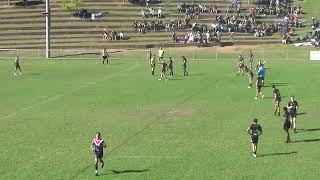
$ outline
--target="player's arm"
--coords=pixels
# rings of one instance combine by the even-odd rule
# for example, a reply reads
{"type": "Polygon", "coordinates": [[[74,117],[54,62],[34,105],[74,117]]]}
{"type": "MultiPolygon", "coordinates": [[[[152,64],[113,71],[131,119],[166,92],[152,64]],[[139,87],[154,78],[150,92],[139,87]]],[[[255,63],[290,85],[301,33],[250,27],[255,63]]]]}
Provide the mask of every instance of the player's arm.
{"type": "Polygon", "coordinates": [[[260,136],[263,132],[262,128],[260,128],[258,136],[260,136]]]}
{"type": "Polygon", "coordinates": [[[296,110],[298,110],[298,104],[297,100],[295,104],[296,106],[296,110]]]}
{"type": "Polygon", "coordinates": [[[262,63],[263,65],[267,63],[265,62],[269,61],[267,60],[262,63]]]}
{"type": "Polygon", "coordinates": [[[249,135],[252,135],[251,131],[250,133],[251,128],[249,126],[247,130],[246,130],[249,135]]]}

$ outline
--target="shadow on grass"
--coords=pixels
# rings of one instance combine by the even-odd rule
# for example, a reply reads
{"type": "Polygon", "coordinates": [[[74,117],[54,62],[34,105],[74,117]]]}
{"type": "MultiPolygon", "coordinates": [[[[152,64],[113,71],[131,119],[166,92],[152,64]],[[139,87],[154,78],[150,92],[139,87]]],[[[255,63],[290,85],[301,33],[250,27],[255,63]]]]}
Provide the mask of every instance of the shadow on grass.
{"type": "Polygon", "coordinates": [[[144,169],[140,170],[109,170],[113,173],[111,174],[117,174],[132,173],[142,173],[150,170],[148,169],[144,169]]]}
{"type": "Polygon", "coordinates": [[[185,80],[181,78],[176,78],[172,79],[167,79],[171,81],[172,80],[185,80]]]}
{"type": "Polygon", "coordinates": [[[293,151],[291,152],[282,153],[278,153],[264,154],[260,155],[260,157],[272,156],[276,156],[287,155],[299,153],[297,151],[293,151]]]}
{"type": "Polygon", "coordinates": [[[25,73],[24,75],[28,76],[32,76],[41,75],[40,73],[25,73]]]}
{"type": "Polygon", "coordinates": [[[292,143],[306,142],[316,142],[320,141],[320,139],[308,139],[304,140],[292,141],[292,143]]]}
{"type": "Polygon", "coordinates": [[[313,128],[311,129],[297,129],[298,132],[303,132],[316,131],[320,131],[320,128],[313,128]]]}
{"type": "Polygon", "coordinates": [[[297,113],[297,115],[303,115],[308,114],[304,112],[300,112],[302,113],[297,113]]]}
{"type": "MultiPolygon", "coordinates": [[[[58,58],[67,57],[71,57],[85,55],[100,55],[100,53],[78,53],[76,54],[71,54],[67,55],[55,56],[52,58],[58,58]]],[[[98,57],[97,59],[99,59],[98,57]]]]}
{"type": "Polygon", "coordinates": [[[207,74],[191,74],[188,76],[202,76],[207,74]]]}

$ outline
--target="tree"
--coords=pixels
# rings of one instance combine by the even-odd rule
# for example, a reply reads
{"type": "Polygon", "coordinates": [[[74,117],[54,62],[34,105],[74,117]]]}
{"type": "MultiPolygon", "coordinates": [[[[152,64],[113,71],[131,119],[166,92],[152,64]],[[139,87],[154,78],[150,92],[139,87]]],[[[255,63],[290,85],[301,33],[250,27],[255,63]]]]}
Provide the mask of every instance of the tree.
{"type": "Polygon", "coordinates": [[[78,10],[80,6],[81,0],[60,0],[60,5],[62,8],[70,11],[71,10],[78,10]]]}

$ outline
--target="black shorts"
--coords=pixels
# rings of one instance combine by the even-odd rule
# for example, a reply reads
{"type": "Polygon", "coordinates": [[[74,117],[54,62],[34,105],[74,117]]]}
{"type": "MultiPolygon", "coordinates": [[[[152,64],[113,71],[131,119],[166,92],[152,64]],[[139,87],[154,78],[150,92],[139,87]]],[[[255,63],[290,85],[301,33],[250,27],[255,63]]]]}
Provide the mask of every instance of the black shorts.
{"type": "Polygon", "coordinates": [[[259,90],[263,89],[262,88],[262,86],[258,85],[256,88],[259,90]]]}
{"type": "Polygon", "coordinates": [[[257,135],[252,135],[251,138],[251,143],[256,144],[258,144],[259,139],[257,135]]]}
{"type": "Polygon", "coordinates": [[[286,131],[288,131],[289,130],[291,125],[289,121],[285,121],[283,125],[283,129],[286,131]]]}
{"type": "Polygon", "coordinates": [[[103,157],[103,153],[95,152],[95,158],[102,159],[103,157]]]}
{"type": "Polygon", "coordinates": [[[279,97],[275,99],[276,104],[277,103],[280,103],[281,101],[281,97],[279,97]]]}
{"type": "Polygon", "coordinates": [[[17,69],[21,69],[20,65],[15,65],[16,70],[17,69]]]}
{"type": "Polygon", "coordinates": [[[105,61],[108,57],[106,56],[102,56],[102,57],[105,61]]]}
{"type": "Polygon", "coordinates": [[[296,112],[290,112],[291,118],[296,118],[297,114],[296,112]]]}

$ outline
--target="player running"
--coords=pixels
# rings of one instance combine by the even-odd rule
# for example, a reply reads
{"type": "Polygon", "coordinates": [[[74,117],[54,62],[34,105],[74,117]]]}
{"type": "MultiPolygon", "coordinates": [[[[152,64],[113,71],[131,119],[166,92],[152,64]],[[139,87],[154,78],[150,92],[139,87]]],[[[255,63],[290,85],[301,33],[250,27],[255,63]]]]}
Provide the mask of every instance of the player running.
{"type": "Polygon", "coordinates": [[[184,76],[188,76],[189,75],[187,71],[187,60],[185,56],[182,56],[183,61],[182,68],[183,68],[183,72],[184,76]]]}
{"type": "Polygon", "coordinates": [[[107,48],[104,48],[101,53],[102,59],[103,64],[105,64],[105,60],[106,61],[108,65],[109,61],[109,54],[106,49],[107,48]]]}
{"type": "Polygon", "coordinates": [[[166,73],[167,67],[167,63],[163,60],[162,59],[161,66],[161,73],[159,81],[160,80],[167,80],[166,73]]]}
{"type": "Polygon", "coordinates": [[[249,60],[249,66],[252,71],[253,65],[252,67],[253,61],[253,55],[252,50],[249,50],[249,57],[248,62],[249,60]]]}
{"type": "Polygon", "coordinates": [[[150,62],[148,63],[150,63],[152,75],[156,74],[155,73],[155,69],[156,65],[155,55],[152,55],[151,59],[150,57],[150,62]]]}
{"type": "Polygon", "coordinates": [[[274,100],[273,101],[275,104],[275,108],[274,115],[278,114],[279,117],[280,115],[280,107],[281,97],[279,89],[276,88],[275,85],[272,85],[273,91],[274,100]]]}
{"type": "Polygon", "coordinates": [[[245,67],[244,63],[244,59],[241,54],[240,56],[239,54],[238,72],[237,74],[239,77],[240,72],[243,76],[244,74],[244,70],[245,69],[244,65],[245,67]]]}
{"type": "Polygon", "coordinates": [[[107,147],[106,146],[105,142],[101,137],[101,135],[98,131],[96,134],[96,137],[93,139],[91,145],[93,153],[94,151],[95,159],[95,175],[98,176],[98,163],[100,160],[101,166],[102,169],[104,166],[104,162],[102,158],[103,158],[103,149],[107,147]]]}
{"type": "Polygon", "coordinates": [[[169,59],[168,70],[169,68],[169,77],[173,77],[174,73],[173,72],[173,62],[171,56],[169,59]]]}
{"type": "Polygon", "coordinates": [[[292,95],[288,104],[287,107],[290,111],[290,115],[291,117],[290,122],[291,120],[291,127],[294,131],[296,134],[296,119],[298,106],[298,102],[294,99],[294,95],[293,97],[292,95]]]}
{"type": "Polygon", "coordinates": [[[264,97],[263,93],[262,92],[262,85],[263,87],[262,83],[262,79],[259,75],[256,82],[256,94],[255,99],[258,99],[258,96],[261,95],[262,100],[264,97]]]}
{"type": "Polygon", "coordinates": [[[250,125],[250,126],[247,130],[248,134],[251,136],[252,152],[254,157],[257,157],[257,148],[259,137],[262,133],[262,128],[257,122],[259,121],[255,118],[253,121],[254,123],[250,125]]]}
{"type": "Polygon", "coordinates": [[[159,62],[163,62],[162,61],[164,57],[164,51],[161,46],[159,50],[158,49],[159,62]]]}
{"type": "Polygon", "coordinates": [[[17,76],[17,71],[21,77],[22,76],[22,72],[20,64],[20,60],[19,56],[16,56],[15,61],[14,76],[17,76]]]}
{"type": "Polygon", "coordinates": [[[288,111],[287,107],[283,107],[284,113],[283,118],[284,116],[284,120],[283,129],[285,130],[287,137],[285,142],[288,143],[290,143],[290,139],[289,130],[291,125],[290,122],[290,113],[288,111]]]}
{"type": "Polygon", "coordinates": [[[245,65],[245,70],[247,73],[249,84],[248,88],[252,88],[252,85],[254,74],[252,70],[253,69],[251,69],[246,66],[245,65]]]}

